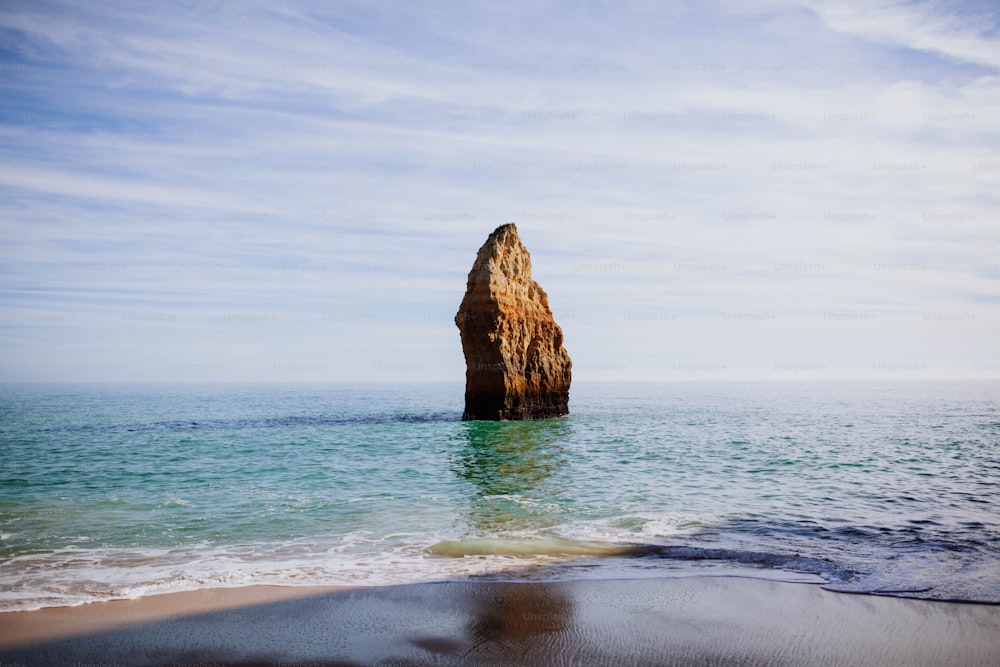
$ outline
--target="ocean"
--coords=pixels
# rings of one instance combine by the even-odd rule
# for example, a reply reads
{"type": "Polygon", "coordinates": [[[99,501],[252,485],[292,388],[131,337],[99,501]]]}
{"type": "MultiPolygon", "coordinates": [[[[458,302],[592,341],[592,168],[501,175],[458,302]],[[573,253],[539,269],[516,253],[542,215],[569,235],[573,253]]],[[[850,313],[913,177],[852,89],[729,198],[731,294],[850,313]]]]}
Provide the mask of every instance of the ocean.
{"type": "Polygon", "coordinates": [[[102,384],[0,385],[0,610],[21,610],[200,588],[251,585],[382,585],[473,577],[523,581],[718,575],[812,582],[832,590],[933,599],[1000,603],[1000,383],[993,381],[578,383],[572,388],[569,417],[531,422],[462,422],[463,383],[242,385],[102,384]]]}

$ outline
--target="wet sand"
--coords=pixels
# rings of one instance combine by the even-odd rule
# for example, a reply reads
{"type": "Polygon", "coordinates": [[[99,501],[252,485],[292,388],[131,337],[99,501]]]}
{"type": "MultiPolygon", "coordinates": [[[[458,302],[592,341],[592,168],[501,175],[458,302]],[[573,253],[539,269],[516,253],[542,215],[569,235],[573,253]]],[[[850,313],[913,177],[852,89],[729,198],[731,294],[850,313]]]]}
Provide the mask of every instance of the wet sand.
{"type": "Polygon", "coordinates": [[[921,601],[828,592],[815,585],[729,577],[693,577],[689,578],[547,583],[464,581],[356,589],[256,587],[208,590],[56,609],[0,614],[0,664],[37,665],[425,665],[985,665],[1000,665],[1000,606],[921,601]]]}

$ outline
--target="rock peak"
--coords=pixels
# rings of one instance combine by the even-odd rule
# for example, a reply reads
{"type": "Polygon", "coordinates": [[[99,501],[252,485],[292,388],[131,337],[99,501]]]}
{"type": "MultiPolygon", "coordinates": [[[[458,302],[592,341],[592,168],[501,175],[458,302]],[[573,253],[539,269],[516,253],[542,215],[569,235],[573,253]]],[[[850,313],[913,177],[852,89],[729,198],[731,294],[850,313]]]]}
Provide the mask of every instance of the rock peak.
{"type": "Polygon", "coordinates": [[[571,361],[564,347],[562,330],[554,321],[545,291],[532,279],[530,254],[519,238],[516,226],[511,223],[496,227],[479,250],[468,276],[467,290],[455,319],[460,332],[467,366],[466,379],[466,404],[463,419],[498,420],[538,419],[568,414],[568,397],[571,378],[571,361]]]}

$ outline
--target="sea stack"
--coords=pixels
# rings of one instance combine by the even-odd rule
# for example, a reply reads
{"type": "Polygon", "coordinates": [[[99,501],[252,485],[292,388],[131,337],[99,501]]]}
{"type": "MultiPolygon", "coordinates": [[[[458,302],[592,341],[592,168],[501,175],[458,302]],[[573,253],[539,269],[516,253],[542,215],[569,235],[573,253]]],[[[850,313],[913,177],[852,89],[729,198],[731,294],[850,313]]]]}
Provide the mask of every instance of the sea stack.
{"type": "Polygon", "coordinates": [[[520,239],[515,224],[505,224],[494,230],[480,249],[468,277],[467,290],[455,319],[460,332],[467,367],[464,420],[489,420],[496,421],[542,419],[567,415],[572,362],[563,345],[563,332],[554,320],[545,291],[532,279],[530,255],[520,239]]]}

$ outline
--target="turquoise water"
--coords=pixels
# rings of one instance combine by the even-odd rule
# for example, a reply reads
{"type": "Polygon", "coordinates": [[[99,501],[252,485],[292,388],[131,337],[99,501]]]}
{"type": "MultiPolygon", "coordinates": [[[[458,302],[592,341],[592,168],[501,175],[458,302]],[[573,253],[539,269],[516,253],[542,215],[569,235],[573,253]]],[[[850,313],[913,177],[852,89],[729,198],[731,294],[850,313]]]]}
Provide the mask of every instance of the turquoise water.
{"type": "Polygon", "coordinates": [[[385,584],[484,575],[500,578],[556,579],[733,574],[823,582],[829,589],[931,598],[1000,602],[1000,382],[765,383],[583,384],[574,385],[569,418],[523,423],[460,422],[463,387],[457,383],[341,385],[5,385],[0,399],[0,609],[24,609],[203,587],[251,584],[385,584]]]}

